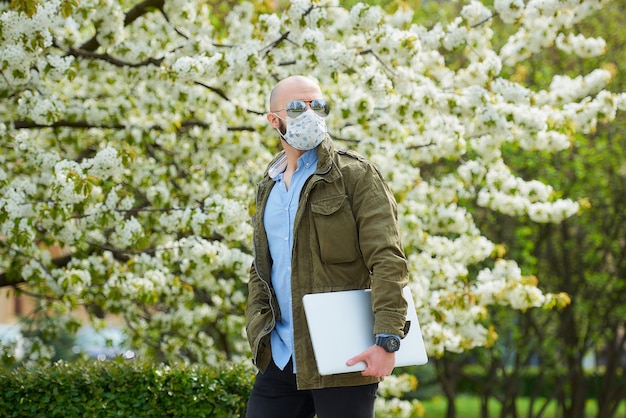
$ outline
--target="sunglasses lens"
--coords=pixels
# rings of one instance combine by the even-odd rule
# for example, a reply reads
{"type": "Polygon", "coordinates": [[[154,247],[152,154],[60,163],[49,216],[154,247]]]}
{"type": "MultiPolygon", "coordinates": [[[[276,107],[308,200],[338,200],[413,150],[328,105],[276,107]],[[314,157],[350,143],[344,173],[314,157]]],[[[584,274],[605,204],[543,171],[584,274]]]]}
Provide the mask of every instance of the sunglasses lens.
{"type": "Polygon", "coordinates": [[[289,116],[294,118],[298,116],[306,111],[306,103],[303,101],[295,100],[297,101],[292,101],[287,104],[286,108],[285,108],[288,115],[289,116]]]}
{"type": "Polygon", "coordinates": [[[325,117],[329,114],[330,107],[329,103],[325,100],[317,99],[319,100],[315,100],[311,101],[310,105],[311,109],[315,111],[318,115],[325,117]]]}
{"type": "MultiPolygon", "coordinates": [[[[297,100],[288,103],[285,109],[289,117],[295,118],[306,111],[307,106],[305,101],[297,100]]],[[[320,116],[325,117],[329,114],[330,107],[329,103],[325,100],[319,99],[310,101],[310,108],[320,116]]]]}

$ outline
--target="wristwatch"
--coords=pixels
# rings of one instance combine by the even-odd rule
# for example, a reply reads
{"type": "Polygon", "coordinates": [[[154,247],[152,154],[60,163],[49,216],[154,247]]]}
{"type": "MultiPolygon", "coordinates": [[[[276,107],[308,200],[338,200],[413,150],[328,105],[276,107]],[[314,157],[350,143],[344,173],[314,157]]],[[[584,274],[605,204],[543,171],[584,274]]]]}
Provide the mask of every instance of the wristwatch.
{"type": "Polygon", "coordinates": [[[375,344],[383,348],[386,352],[392,353],[398,351],[400,347],[400,337],[393,335],[389,336],[377,336],[375,340],[375,344]]]}

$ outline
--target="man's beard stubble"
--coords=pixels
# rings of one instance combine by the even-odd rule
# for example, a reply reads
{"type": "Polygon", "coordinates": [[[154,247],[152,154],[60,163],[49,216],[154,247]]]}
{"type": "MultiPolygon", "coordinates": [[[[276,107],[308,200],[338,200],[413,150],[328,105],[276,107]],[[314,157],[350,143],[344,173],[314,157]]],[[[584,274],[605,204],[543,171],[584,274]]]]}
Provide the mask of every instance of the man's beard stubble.
{"type": "Polygon", "coordinates": [[[286,134],[286,130],[287,131],[285,122],[281,119],[279,119],[279,124],[278,129],[280,133],[284,136],[286,134]]]}

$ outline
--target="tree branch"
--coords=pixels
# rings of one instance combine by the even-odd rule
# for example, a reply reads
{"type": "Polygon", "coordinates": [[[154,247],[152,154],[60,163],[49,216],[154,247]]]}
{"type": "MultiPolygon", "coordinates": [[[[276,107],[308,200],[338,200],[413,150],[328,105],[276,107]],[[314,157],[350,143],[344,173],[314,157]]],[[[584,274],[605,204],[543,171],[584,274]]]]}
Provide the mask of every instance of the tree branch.
{"type": "Polygon", "coordinates": [[[287,38],[290,33],[289,31],[286,32],[281,34],[281,37],[276,40],[272,42],[268,45],[262,48],[259,52],[262,53],[264,50],[266,56],[270,51],[272,49],[277,46],[284,41],[287,41],[295,44],[294,42],[287,38]]]}
{"type": "Polygon", "coordinates": [[[126,13],[124,24],[126,27],[132,23],[140,17],[144,15],[149,9],[153,8],[157,9],[163,13],[164,0],[146,0],[135,6],[126,13]]]}
{"type": "MultiPolygon", "coordinates": [[[[214,87],[211,86],[200,81],[195,81],[194,84],[199,85],[215,93],[220,97],[227,101],[231,101],[224,92],[224,91],[218,88],[214,87]]],[[[245,109],[247,112],[259,115],[264,115],[265,113],[266,112],[250,109],[245,109]]],[[[246,129],[233,129],[236,130],[248,130],[246,129]]]]}
{"type": "Polygon", "coordinates": [[[105,129],[122,130],[128,127],[124,125],[98,125],[92,124],[86,121],[69,121],[61,120],[48,125],[28,121],[18,120],[13,123],[13,127],[16,129],[35,129],[52,128],[63,127],[85,129],[96,128],[105,129]]]}
{"type": "MultiPolygon", "coordinates": [[[[0,272],[0,287],[9,287],[9,286],[13,287],[26,282],[23,279],[15,280],[9,277],[6,272],[0,272]]],[[[60,268],[68,265],[72,258],[72,255],[66,255],[54,258],[51,261],[55,266],[60,268]]]]}
{"type": "MultiPolygon", "coordinates": [[[[159,125],[154,125],[147,127],[143,127],[120,124],[96,124],[85,121],[74,121],[62,120],[49,124],[41,124],[29,121],[20,120],[13,122],[14,129],[34,129],[57,128],[91,129],[94,128],[100,129],[121,130],[129,129],[133,128],[147,130],[162,131],[166,129],[159,125]]],[[[204,128],[210,128],[210,124],[196,119],[190,119],[181,122],[181,128],[185,128],[198,126],[204,128]]],[[[227,127],[227,131],[255,131],[254,127],[246,126],[227,127]]],[[[254,111],[248,110],[249,112],[257,114],[264,114],[254,111]]]]}
{"type": "MultiPolygon", "coordinates": [[[[134,7],[126,13],[124,22],[124,26],[127,26],[146,13],[149,9],[154,8],[162,11],[164,4],[164,0],[146,0],[134,7]]],[[[90,51],[93,52],[101,45],[97,39],[97,35],[94,35],[92,38],[79,47],[80,50],[90,51]]]]}
{"type": "Polygon", "coordinates": [[[368,49],[361,51],[359,54],[361,55],[372,54],[379,63],[391,74],[396,75],[396,72],[387,65],[372,49],[368,49]]]}
{"type": "Polygon", "coordinates": [[[108,54],[100,54],[84,49],[70,48],[67,54],[77,57],[81,57],[92,58],[102,60],[111,64],[118,67],[139,67],[151,65],[160,66],[164,58],[149,58],[145,60],[140,62],[134,63],[129,62],[118,59],[108,54]]]}

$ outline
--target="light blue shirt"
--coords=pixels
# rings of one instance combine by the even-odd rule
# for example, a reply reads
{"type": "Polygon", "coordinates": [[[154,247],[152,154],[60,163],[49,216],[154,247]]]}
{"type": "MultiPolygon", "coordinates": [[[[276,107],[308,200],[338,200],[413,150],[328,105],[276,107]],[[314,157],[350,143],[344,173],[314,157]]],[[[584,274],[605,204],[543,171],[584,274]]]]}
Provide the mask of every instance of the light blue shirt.
{"type": "MultiPolygon", "coordinates": [[[[301,192],[308,178],[315,172],[317,165],[317,149],[306,151],[298,160],[298,166],[290,181],[289,190],[283,180],[283,173],[284,169],[273,177],[276,183],[272,189],[267,201],[263,219],[268,241],[270,253],[272,259],[271,278],[281,312],[281,317],[271,335],[271,344],[273,360],[282,371],[294,352],[294,341],[292,307],[291,278],[291,267],[294,230],[294,223],[301,192]]],[[[296,367],[296,360],[294,356],[294,374],[296,367]]]]}

